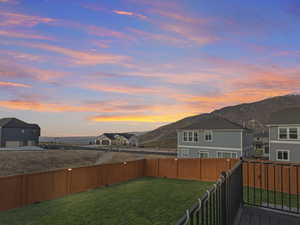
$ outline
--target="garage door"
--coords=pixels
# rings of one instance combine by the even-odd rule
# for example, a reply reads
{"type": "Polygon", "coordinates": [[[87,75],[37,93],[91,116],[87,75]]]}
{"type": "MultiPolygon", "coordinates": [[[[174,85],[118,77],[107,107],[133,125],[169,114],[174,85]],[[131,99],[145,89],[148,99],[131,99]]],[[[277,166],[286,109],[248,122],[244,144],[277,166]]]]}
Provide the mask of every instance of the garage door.
{"type": "Polygon", "coordinates": [[[23,142],[17,141],[6,141],[5,146],[5,147],[9,148],[20,147],[23,145],[23,142]]]}

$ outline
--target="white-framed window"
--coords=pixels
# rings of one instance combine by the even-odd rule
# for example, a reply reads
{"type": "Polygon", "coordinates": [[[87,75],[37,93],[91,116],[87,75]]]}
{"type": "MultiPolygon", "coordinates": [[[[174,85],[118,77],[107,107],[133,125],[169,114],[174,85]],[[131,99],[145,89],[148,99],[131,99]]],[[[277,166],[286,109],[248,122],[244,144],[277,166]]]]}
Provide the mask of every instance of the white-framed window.
{"type": "Polygon", "coordinates": [[[300,138],[299,133],[300,135],[300,128],[298,127],[279,127],[278,130],[278,139],[281,140],[299,140],[300,138]]]}
{"type": "Polygon", "coordinates": [[[194,142],[198,142],[198,132],[196,131],[194,131],[194,142]]]}
{"type": "Polygon", "coordinates": [[[190,131],[188,133],[188,141],[191,142],[193,141],[193,133],[194,132],[190,131]]]}
{"type": "Polygon", "coordinates": [[[286,128],[279,128],[279,139],[283,139],[283,140],[288,138],[288,129],[286,128]]]}
{"type": "Polygon", "coordinates": [[[186,142],[187,142],[187,132],[183,132],[183,141],[186,142]]]}
{"type": "Polygon", "coordinates": [[[209,152],[202,151],[198,151],[197,153],[197,157],[200,158],[209,158],[209,152]]]}
{"type": "Polygon", "coordinates": [[[189,158],[190,156],[190,150],[188,149],[182,149],[181,152],[181,157],[184,158],[189,158]]]}
{"type": "Polygon", "coordinates": [[[213,132],[210,130],[205,130],[204,133],[204,140],[208,142],[212,142],[213,140],[213,132]]]}
{"type": "Polygon", "coordinates": [[[230,152],[220,151],[218,152],[217,153],[217,158],[237,158],[237,153],[235,152],[230,152]]]}
{"type": "Polygon", "coordinates": [[[276,150],[276,160],[281,161],[290,161],[290,151],[288,150],[276,150]]]}
{"type": "Polygon", "coordinates": [[[298,128],[289,128],[289,139],[298,139],[298,128]]]}

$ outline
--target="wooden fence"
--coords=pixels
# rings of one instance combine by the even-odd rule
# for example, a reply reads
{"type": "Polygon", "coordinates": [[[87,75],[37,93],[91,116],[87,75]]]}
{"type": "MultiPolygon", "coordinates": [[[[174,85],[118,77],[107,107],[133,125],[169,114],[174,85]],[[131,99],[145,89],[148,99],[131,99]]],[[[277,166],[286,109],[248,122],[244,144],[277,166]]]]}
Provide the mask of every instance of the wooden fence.
{"type": "Polygon", "coordinates": [[[122,182],[144,176],[144,167],[145,163],[143,160],[134,161],[125,163],[107,164],[95,166],[61,170],[30,174],[7,177],[0,177],[0,211],[21,207],[26,205],[62,197],[66,195],[85,191],[90,189],[122,182]]]}
{"type": "Polygon", "coordinates": [[[99,187],[115,184],[145,176],[173,178],[198,180],[203,181],[216,181],[222,171],[226,171],[231,168],[239,160],[229,159],[181,159],[167,158],[165,159],[153,159],[141,160],[124,163],[106,164],[95,166],[77,168],[22,175],[7,177],[0,177],[0,211],[21,207],[30,204],[62,197],[67,195],[92,189],[99,187]]]}
{"type": "Polygon", "coordinates": [[[233,167],[239,159],[181,159],[167,158],[165,159],[147,159],[145,162],[145,176],[160,177],[172,178],[185,179],[197,180],[211,182],[215,182],[219,178],[222,171],[227,171],[233,167]]]}
{"type": "Polygon", "coordinates": [[[296,195],[300,193],[300,164],[282,163],[270,162],[258,161],[250,162],[252,161],[247,161],[243,163],[243,174],[244,186],[253,187],[261,189],[268,190],[296,195]]]}

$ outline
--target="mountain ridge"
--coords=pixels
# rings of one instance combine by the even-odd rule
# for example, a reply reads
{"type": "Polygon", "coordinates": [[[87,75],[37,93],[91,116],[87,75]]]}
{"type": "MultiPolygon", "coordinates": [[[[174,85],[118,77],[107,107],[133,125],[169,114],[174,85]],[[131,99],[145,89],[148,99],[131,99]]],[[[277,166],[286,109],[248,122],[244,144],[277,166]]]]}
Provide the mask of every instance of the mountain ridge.
{"type": "MultiPolygon", "coordinates": [[[[211,113],[225,118],[231,121],[247,127],[254,130],[257,134],[258,132],[267,131],[266,124],[271,114],[271,113],[285,108],[300,107],[300,95],[296,94],[292,94],[290,95],[278,96],[265,99],[250,103],[244,103],[232,106],[228,106],[223,108],[214,110],[211,113]]],[[[141,135],[139,139],[141,145],[145,146],[154,147],[176,147],[177,143],[177,137],[176,130],[183,128],[191,124],[196,122],[203,114],[198,114],[198,115],[187,117],[177,121],[160,127],[143,135],[141,135]]]]}

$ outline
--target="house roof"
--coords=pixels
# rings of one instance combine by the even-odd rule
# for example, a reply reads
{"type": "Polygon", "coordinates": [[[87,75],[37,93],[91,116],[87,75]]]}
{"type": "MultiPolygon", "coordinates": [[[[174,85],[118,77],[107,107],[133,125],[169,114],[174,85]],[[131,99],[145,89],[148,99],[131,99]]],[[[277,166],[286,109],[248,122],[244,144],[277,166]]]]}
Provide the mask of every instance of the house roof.
{"type": "Polygon", "coordinates": [[[134,134],[124,133],[106,133],[102,134],[104,135],[108,138],[112,140],[114,140],[116,135],[122,136],[126,138],[127,139],[128,139],[133,136],[134,136],[134,134]]]}
{"type": "Polygon", "coordinates": [[[16,118],[4,118],[0,119],[0,127],[7,128],[33,128],[40,129],[40,127],[36,124],[30,124],[16,118]]]}
{"type": "Polygon", "coordinates": [[[237,129],[241,130],[242,129],[247,129],[245,128],[239,124],[233,122],[229,120],[222,117],[218,116],[214,114],[203,114],[198,118],[196,122],[181,129],[237,129]]]}
{"type": "Polygon", "coordinates": [[[300,124],[300,107],[296,107],[298,108],[289,108],[278,111],[275,112],[271,114],[268,124],[300,124]]]}

